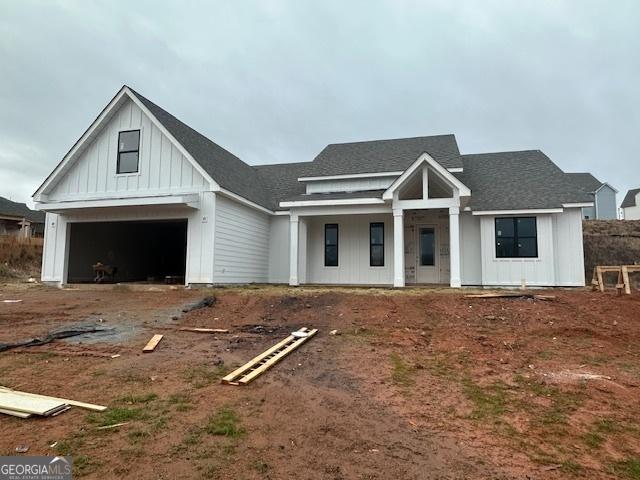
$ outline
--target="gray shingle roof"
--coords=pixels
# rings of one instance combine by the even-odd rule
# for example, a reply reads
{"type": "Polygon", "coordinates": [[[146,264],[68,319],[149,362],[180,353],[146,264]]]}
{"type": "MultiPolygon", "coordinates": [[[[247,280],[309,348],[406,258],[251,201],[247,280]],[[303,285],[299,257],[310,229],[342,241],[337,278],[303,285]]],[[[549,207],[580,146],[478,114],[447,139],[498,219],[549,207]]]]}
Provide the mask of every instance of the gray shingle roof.
{"type": "Polygon", "coordinates": [[[315,158],[309,172],[309,176],[335,175],[384,172],[389,171],[405,171],[423,153],[428,153],[445,168],[457,168],[462,167],[459,149],[454,134],[443,135],[347,143],[331,144],[324,148],[315,158]]]}
{"type": "Polygon", "coordinates": [[[572,203],[593,202],[591,196],[575,185],[560,168],[555,165],[545,154],[538,150],[463,155],[464,172],[455,174],[472,192],[468,206],[474,211],[529,209],[561,208],[563,203],[572,203]]]}
{"type": "Polygon", "coordinates": [[[307,201],[330,200],[355,199],[362,198],[381,198],[385,190],[367,190],[369,191],[345,192],[317,193],[311,194],[301,194],[281,200],[282,201],[307,201]]]}
{"type": "Polygon", "coordinates": [[[335,144],[327,145],[312,162],[250,166],[234,155],[191,128],[163,109],[135,91],[131,90],[163,125],[221,187],[269,209],[278,210],[280,201],[349,198],[362,198],[373,195],[381,196],[383,191],[304,195],[305,185],[297,181],[298,177],[382,172],[387,171],[404,171],[425,151],[446,168],[464,168],[464,172],[454,174],[473,192],[468,206],[475,210],[537,209],[561,207],[563,203],[577,203],[593,201],[583,186],[578,186],[577,175],[593,177],[589,174],[567,175],[540,151],[503,152],[468,155],[461,155],[454,135],[443,135],[335,144]]]}
{"type": "Polygon", "coordinates": [[[588,193],[594,193],[602,186],[602,182],[597,179],[590,173],[585,172],[583,173],[567,173],[568,178],[576,185],[581,188],[588,193]]]}
{"type": "Polygon", "coordinates": [[[21,218],[25,218],[30,221],[36,223],[44,223],[45,219],[45,213],[40,211],[35,211],[30,209],[23,203],[14,202],[1,196],[0,199],[0,215],[21,218]]]}
{"type": "Polygon", "coordinates": [[[636,206],[636,202],[635,199],[637,194],[640,193],[640,188],[635,188],[637,189],[632,189],[627,192],[621,205],[621,208],[625,208],[632,207],[636,206]]]}
{"type": "Polygon", "coordinates": [[[177,140],[215,181],[222,187],[253,202],[270,209],[274,207],[273,201],[256,170],[225,149],[216,144],[137,92],[129,88],[156,118],[177,140]]]}

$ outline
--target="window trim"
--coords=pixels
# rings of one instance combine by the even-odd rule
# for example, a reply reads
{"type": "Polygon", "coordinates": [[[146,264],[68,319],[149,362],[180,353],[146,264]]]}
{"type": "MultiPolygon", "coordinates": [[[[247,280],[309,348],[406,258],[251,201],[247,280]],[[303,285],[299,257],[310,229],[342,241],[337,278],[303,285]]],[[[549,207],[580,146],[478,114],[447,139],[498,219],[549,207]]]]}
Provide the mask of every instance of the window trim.
{"type": "Polygon", "coordinates": [[[339,266],[339,223],[328,223],[324,225],[324,267],[332,267],[334,268],[339,266]],[[327,263],[327,247],[329,246],[333,247],[335,245],[327,245],[327,232],[329,228],[335,228],[336,232],[336,242],[335,246],[336,250],[336,265],[331,265],[327,263]]]}
{"type": "Polygon", "coordinates": [[[495,259],[535,259],[539,258],[538,237],[537,220],[537,216],[517,216],[513,217],[494,217],[494,231],[495,243],[494,241],[495,255],[495,259]],[[520,236],[518,234],[517,219],[534,219],[535,236],[527,235],[520,236]],[[535,239],[535,255],[520,255],[518,244],[520,238],[535,239]],[[514,247],[514,255],[509,256],[507,255],[498,255],[498,242],[500,238],[512,238],[514,247]],[[506,236],[498,237],[498,220],[512,220],[513,224],[513,236],[506,236]]]}
{"type": "Polygon", "coordinates": [[[135,175],[140,175],[140,151],[142,139],[142,128],[136,129],[123,130],[118,132],[117,145],[117,154],[116,171],[116,175],[120,176],[135,175]],[[133,152],[137,153],[137,170],[133,172],[120,172],[120,158],[121,154],[128,153],[133,153],[133,152]],[[128,133],[130,132],[138,132],[138,142],[137,149],[133,150],[128,150],[120,151],[120,137],[122,133],[128,133]]]}
{"type": "Polygon", "coordinates": [[[369,230],[370,236],[370,240],[369,244],[370,248],[369,262],[369,266],[374,268],[381,267],[385,267],[385,226],[384,222],[371,222],[369,230]],[[374,246],[378,247],[382,247],[382,263],[378,265],[373,265],[373,258],[372,254],[374,246]],[[373,243],[373,236],[372,232],[374,227],[382,227],[382,243],[373,243]]]}

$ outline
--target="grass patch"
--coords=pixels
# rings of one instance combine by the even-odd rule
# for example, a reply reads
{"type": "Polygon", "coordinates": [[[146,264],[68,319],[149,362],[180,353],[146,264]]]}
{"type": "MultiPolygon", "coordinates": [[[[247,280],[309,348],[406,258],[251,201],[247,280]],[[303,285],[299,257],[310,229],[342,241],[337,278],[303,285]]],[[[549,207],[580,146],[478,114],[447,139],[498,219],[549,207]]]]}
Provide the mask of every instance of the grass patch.
{"type": "Polygon", "coordinates": [[[605,441],[604,437],[598,433],[593,431],[591,431],[586,433],[581,437],[586,445],[591,448],[594,449],[600,448],[605,441]]]}
{"type": "Polygon", "coordinates": [[[222,365],[212,368],[206,365],[202,365],[189,368],[183,372],[184,379],[188,382],[191,383],[194,388],[203,388],[219,381],[223,377],[226,372],[226,367],[222,365]]]}
{"type": "Polygon", "coordinates": [[[244,435],[246,431],[242,425],[238,414],[231,407],[224,407],[213,415],[209,417],[204,429],[208,434],[228,437],[233,438],[238,438],[244,435]]]}
{"type": "Polygon", "coordinates": [[[446,355],[437,355],[439,356],[429,357],[425,363],[425,367],[433,376],[444,377],[451,377],[455,372],[454,367],[450,364],[449,359],[446,355]]]}
{"type": "Polygon", "coordinates": [[[157,394],[153,393],[147,393],[143,394],[131,394],[118,398],[117,402],[129,404],[146,404],[157,399],[158,398],[157,394]]]}
{"type": "Polygon", "coordinates": [[[473,419],[479,420],[494,419],[502,415],[508,411],[507,405],[508,403],[508,386],[502,382],[495,382],[487,387],[483,387],[474,382],[471,379],[467,378],[462,381],[464,395],[473,403],[473,410],[470,416],[473,419]]]}
{"type": "Polygon", "coordinates": [[[569,460],[564,460],[566,461],[561,462],[560,470],[565,473],[571,474],[574,475],[579,475],[582,470],[582,466],[574,462],[569,460]]]}
{"type": "Polygon", "coordinates": [[[110,408],[104,412],[98,413],[90,413],[87,417],[87,421],[98,426],[104,426],[136,420],[143,420],[149,418],[148,413],[139,408],[110,408]]]}
{"type": "Polygon", "coordinates": [[[403,360],[398,354],[394,353],[390,356],[392,367],[391,378],[393,383],[400,386],[407,387],[412,386],[415,382],[413,377],[416,370],[415,366],[410,365],[403,360]]]}
{"type": "Polygon", "coordinates": [[[621,461],[617,462],[613,465],[612,469],[615,474],[631,480],[640,480],[640,457],[634,457],[621,461]]]}
{"type": "Polygon", "coordinates": [[[134,430],[127,433],[127,437],[128,437],[130,443],[135,444],[141,443],[145,441],[146,439],[150,437],[150,433],[148,431],[142,430],[134,430]]]}
{"type": "Polygon", "coordinates": [[[178,393],[168,396],[167,403],[171,405],[175,406],[176,410],[182,412],[187,411],[193,409],[191,396],[185,393],[178,393]]]}

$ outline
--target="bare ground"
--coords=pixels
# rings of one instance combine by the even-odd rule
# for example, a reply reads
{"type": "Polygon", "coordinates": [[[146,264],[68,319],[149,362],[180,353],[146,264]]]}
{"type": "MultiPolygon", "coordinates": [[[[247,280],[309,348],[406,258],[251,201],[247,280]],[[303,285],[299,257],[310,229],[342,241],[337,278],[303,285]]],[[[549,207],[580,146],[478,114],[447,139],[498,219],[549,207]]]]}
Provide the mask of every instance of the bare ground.
{"type": "Polygon", "coordinates": [[[113,335],[77,339],[0,353],[0,385],[110,406],[100,415],[76,408],[54,418],[18,419],[0,416],[0,455],[14,454],[16,445],[29,445],[29,454],[73,454],[76,475],[88,478],[348,479],[481,479],[640,478],[640,350],[640,293],[621,297],[578,290],[544,292],[558,296],[555,301],[464,298],[464,292],[445,290],[390,290],[263,287],[208,290],[110,288],[66,290],[11,284],[0,287],[0,300],[20,298],[22,303],[0,303],[0,343],[42,334],[55,327],[89,322],[114,327],[113,335]],[[245,388],[220,385],[220,377],[303,325],[320,329],[319,334],[273,369],[245,388]],[[210,294],[217,297],[215,306],[181,314],[182,308],[210,294]],[[228,328],[232,333],[215,335],[176,331],[181,326],[228,328]],[[155,353],[141,354],[141,348],[154,332],[166,335],[155,353]],[[97,430],[97,426],[129,422],[119,429],[97,430]]]}

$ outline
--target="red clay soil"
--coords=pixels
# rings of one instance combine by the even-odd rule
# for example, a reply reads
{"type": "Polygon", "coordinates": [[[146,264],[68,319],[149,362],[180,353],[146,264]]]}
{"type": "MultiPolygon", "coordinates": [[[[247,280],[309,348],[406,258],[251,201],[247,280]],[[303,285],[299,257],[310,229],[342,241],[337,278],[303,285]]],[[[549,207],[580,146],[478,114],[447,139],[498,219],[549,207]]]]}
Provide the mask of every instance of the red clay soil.
{"type": "Polygon", "coordinates": [[[73,454],[75,475],[87,478],[353,479],[487,479],[636,478],[640,469],[640,420],[638,416],[640,385],[640,295],[620,296],[583,291],[544,291],[557,297],[554,301],[464,298],[465,291],[415,291],[264,288],[137,291],[127,289],[63,290],[7,285],[0,289],[0,343],[43,334],[55,327],[89,322],[117,328],[113,336],[63,341],[0,353],[0,385],[110,406],[102,415],[75,408],[56,417],[23,419],[0,417],[0,455],[15,454],[16,445],[29,445],[28,455],[73,454]],[[247,387],[221,386],[220,377],[302,326],[319,328],[319,334],[247,387]],[[213,307],[181,313],[183,307],[210,294],[218,299],[213,307]],[[214,335],[178,331],[181,326],[228,328],[231,333],[214,335]],[[142,354],[141,349],[155,332],[166,335],[154,353],[142,354]],[[97,426],[127,422],[121,427],[98,431],[97,426]],[[2,300],[16,298],[24,302],[6,304],[2,300]]]}

